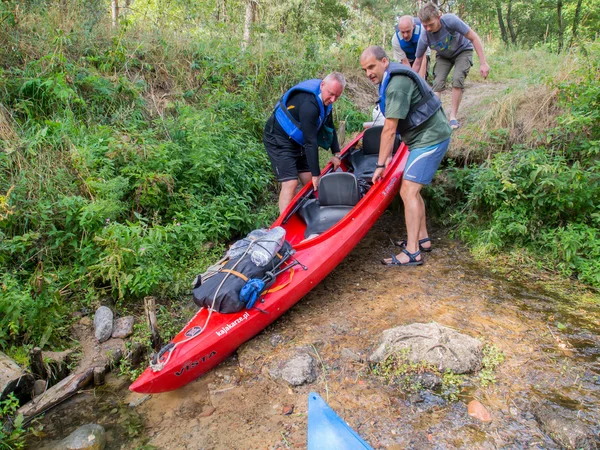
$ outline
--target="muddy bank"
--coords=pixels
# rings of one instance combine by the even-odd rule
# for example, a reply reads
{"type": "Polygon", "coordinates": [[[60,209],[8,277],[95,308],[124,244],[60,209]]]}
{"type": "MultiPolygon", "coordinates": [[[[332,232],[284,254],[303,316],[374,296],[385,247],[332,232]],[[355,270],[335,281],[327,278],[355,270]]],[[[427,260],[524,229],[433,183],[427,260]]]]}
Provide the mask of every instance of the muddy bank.
{"type": "Polygon", "coordinates": [[[545,401],[574,413],[579,424],[594,434],[600,414],[598,306],[580,302],[578,298],[562,298],[540,289],[506,280],[472,260],[467,250],[446,237],[434,236],[434,249],[422,267],[387,268],[378,263],[392,248],[388,237],[400,237],[402,220],[400,213],[388,211],[343,263],[295,307],[212,372],[177,391],[146,397],[126,392],[124,383],[101,390],[100,402],[92,390],[50,412],[44,418],[46,437],[42,444],[59,439],[83,423],[96,422],[107,428],[109,449],[134,449],[145,443],[160,449],[256,449],[305,448],[308,392],[317,391],[374,448],[565,448],[558,437],[551,438],[552,420],[540,421],[539,406],[545,401]],[[496,372],[497,383],[484,388],[473,382],[464,387],[457,401],[452,402],[428,392],[415,399],[395,386],[388,386],[372,372],[367,364],[348,357],[349,351],[364,358],[377,346],[381,331],[398,325],[434,321],[497,346],[505,354],[505,361],[496,372]],[[293,387],[270,376],[268,368],[298,346],[310,347],[318,363],[318,378],[313,384],[293,387]],[[485,405],[493,419],[486,424],[467,415],[467,403],[475,398],[485,405]]]}

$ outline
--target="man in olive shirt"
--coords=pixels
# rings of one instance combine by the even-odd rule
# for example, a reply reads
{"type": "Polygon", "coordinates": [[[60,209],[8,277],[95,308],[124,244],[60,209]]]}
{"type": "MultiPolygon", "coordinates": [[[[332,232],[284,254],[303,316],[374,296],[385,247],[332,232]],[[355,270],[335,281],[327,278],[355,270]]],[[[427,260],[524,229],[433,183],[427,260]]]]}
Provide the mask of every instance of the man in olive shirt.
{"type": "Polygon", "coordinates": [[[381,47],[371,46],[363,52],[360,59],[361,66],[372,83],[379,84],[380,98],[379,105],[386,119],[382,131],[378,162],[373,177],[373,184],[381,177],[392,153],[395,136],[398,131],[410,151],[405,169],[400,194],[404,204],[407,235],[407,240],[396,242],[402,249],[401,253],[381,262],[388,265],[423,265],[422,251],[426,252],[432,249],[426,226],[425,205],[420,193],[422,186],[431,183],[437,169],[448,148],[452,131],[449,125],[439,99],[420,76],[412,70],[398,63],[390,63],[385,51],[381,47]]]}

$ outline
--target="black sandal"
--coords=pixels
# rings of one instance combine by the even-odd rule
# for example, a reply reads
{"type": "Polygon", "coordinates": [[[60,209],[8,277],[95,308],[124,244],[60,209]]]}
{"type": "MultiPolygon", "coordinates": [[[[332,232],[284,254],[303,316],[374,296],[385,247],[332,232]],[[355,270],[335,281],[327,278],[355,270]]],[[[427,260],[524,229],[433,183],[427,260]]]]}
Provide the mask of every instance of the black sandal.
{"type": "Polygon", "coordinates": [[[408,262],[403,263],[399,261],[394,253],[391,254],[391,262],[386,262],[386,260],[381,261],[383,265],[390,266],[418,266],[423,264],[423,256],[420,260],[415,259],[422,253],[419,251],[412,253],[408,252],[404,247],[401,252],[405,254],[410,258],[408,262]]]}
{"type": "MultiPolygon", "coordinates": [[[[425,248],[421,245],[428,242],[431,242],[431,239],[428,237],[423,239],[419,240],[419,250],[422,252],[431,252],[432,250],[432,246],[425,248]]],[[[395,246],[405,248],[407,244],[407,240],[398,240],[400,241],[395,241],[393,242],[395,246]]]]}

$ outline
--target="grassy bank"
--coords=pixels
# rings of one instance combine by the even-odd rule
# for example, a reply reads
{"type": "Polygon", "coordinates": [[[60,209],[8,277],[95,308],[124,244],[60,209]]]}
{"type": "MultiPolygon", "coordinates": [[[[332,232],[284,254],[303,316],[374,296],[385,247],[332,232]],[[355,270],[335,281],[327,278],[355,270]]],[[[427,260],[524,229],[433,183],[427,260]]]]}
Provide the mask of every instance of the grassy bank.
{"type": "MultiPolygon", "coordinates": [[[[8,350],[17,346],[57,344],[66,333],[70,310],[95,307],[107,296],[128,307],[147,294],[172,299],[187,293],[191,279],[222,251],[224,243],[271,222],[276,213],[274,182],[262,143],[262,127],[277,98],[295,82],[345,68],[344,55],[314,41],[306,42],[273,36],[243,51],[223,33],[172,29],[151,29],[126,22],[115,32],[104,18],[90,25],[90,12],[80,8],[66,13],[57,5],[23,13],[18,23],[2,31],[0,91],[0,284],[0,348],[8,350]]],[[[347,98],[336,105],[336,120],[345,120],[349,131],[358,129],[364,118],[347,98]]]]}

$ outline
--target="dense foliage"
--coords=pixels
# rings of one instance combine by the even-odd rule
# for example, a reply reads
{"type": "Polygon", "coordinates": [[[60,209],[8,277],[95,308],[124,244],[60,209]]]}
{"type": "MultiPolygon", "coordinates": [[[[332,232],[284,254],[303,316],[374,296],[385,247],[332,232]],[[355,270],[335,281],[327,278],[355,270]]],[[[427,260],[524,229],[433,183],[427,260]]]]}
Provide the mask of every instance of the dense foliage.
{"type": "MultiPolygon", "coordinates": [[[[192,33],[183,36],[172,30],[150,30],[124,18],[113,34],[110,30],[109,16],[96,17],[90,7],[72,2],[72,10],[56,3],[46,9],[33,4],[0,33],[3,42],[0,84],[0,273],[0,349],[22,342],[42,346],[60,336],[73,303],[92,306],[106,294],[125,303],[151,293],[171,297],[187,293],[190,281],[222,250],[222,244],[255,228],[271,223],[276,210],[273,179],[262,143],[262,127],[278,96],[293,83],[340,67],[340,60],[313,40],[310,46],[284,39],[240,51],[239,42],[226,41],[217,31],[196,41],[192,33]]],[[[350,131],[364,121],[347,99],[336,108],[336,119],[348,119],[350,131]]]]}
{"type": "Polygon", "coordinates": [[[546,268],[557,269],[567,276],[576,275],[585,282],[596,287],[600,286],[600,48],[594,46],[580,69],[574,72],[571,78],[558,84],[559,102],[565,112],[558,117],[556,127],[545,131],[540,140],[545,144],[532,146],[518,145],[506,152],[496,154],[484,163],[461,169],[454,167],[448,171],[452,187],[462,201],[457,204],[452,218],[462,238],[484,251],[494,253],[511,249],[527,249],[546,268]]]}
{"type": "MultiPolygon", "coordinates": [[[[389,45],[397,14],[416,13],[416,3],[405,0],[388,2],[331,0],[264,2],[218,0],[120,1],[122,8],[112,20],[108,0],[85,0],[0,2],[0,338],[0,348],[58,341],[73,308],[95,306],[103,296],[110,296],[128,306],[146,294],[174,297],[187,291],[190,279],[222,250],[224,243],[252,229],[269,223],[276,211],[273,179],[261,141],[262,127],[278,96],[297,81],[340,69],[350,75],[349,93],[336,104],[336,120],[345,120],[348,132],[357,130],[366,117],[349,99],[357,80],[357,57],[367,44],[389,45]],[[247,25],[252,36],[242,51],[242,34],[247,25]]],[[[508,244],[530,246],[567,272],[574,271],[589,282],[598,283],[595,258],[598,254],[598,239],[587,238],[598,230],[597,153],[597,66],[593,66],[575,83],[562,85],[565,106],[573,106],[556,130],[549,132],[546,147],[514,149],[511,153],[497,155],[485,165],[452,172],[453,188],[461,190],[463,211],[455,215],[462,237],[497,250],[508,244]]],[[[510,6],[517,44],[555,49],[593,37],[597,30],[597,0],[559,0],[555,3],[479,2],[464,0],[442,5],[444,10],[460,14],[485,40],[503,40],[498,19],[510,6]]]]}

